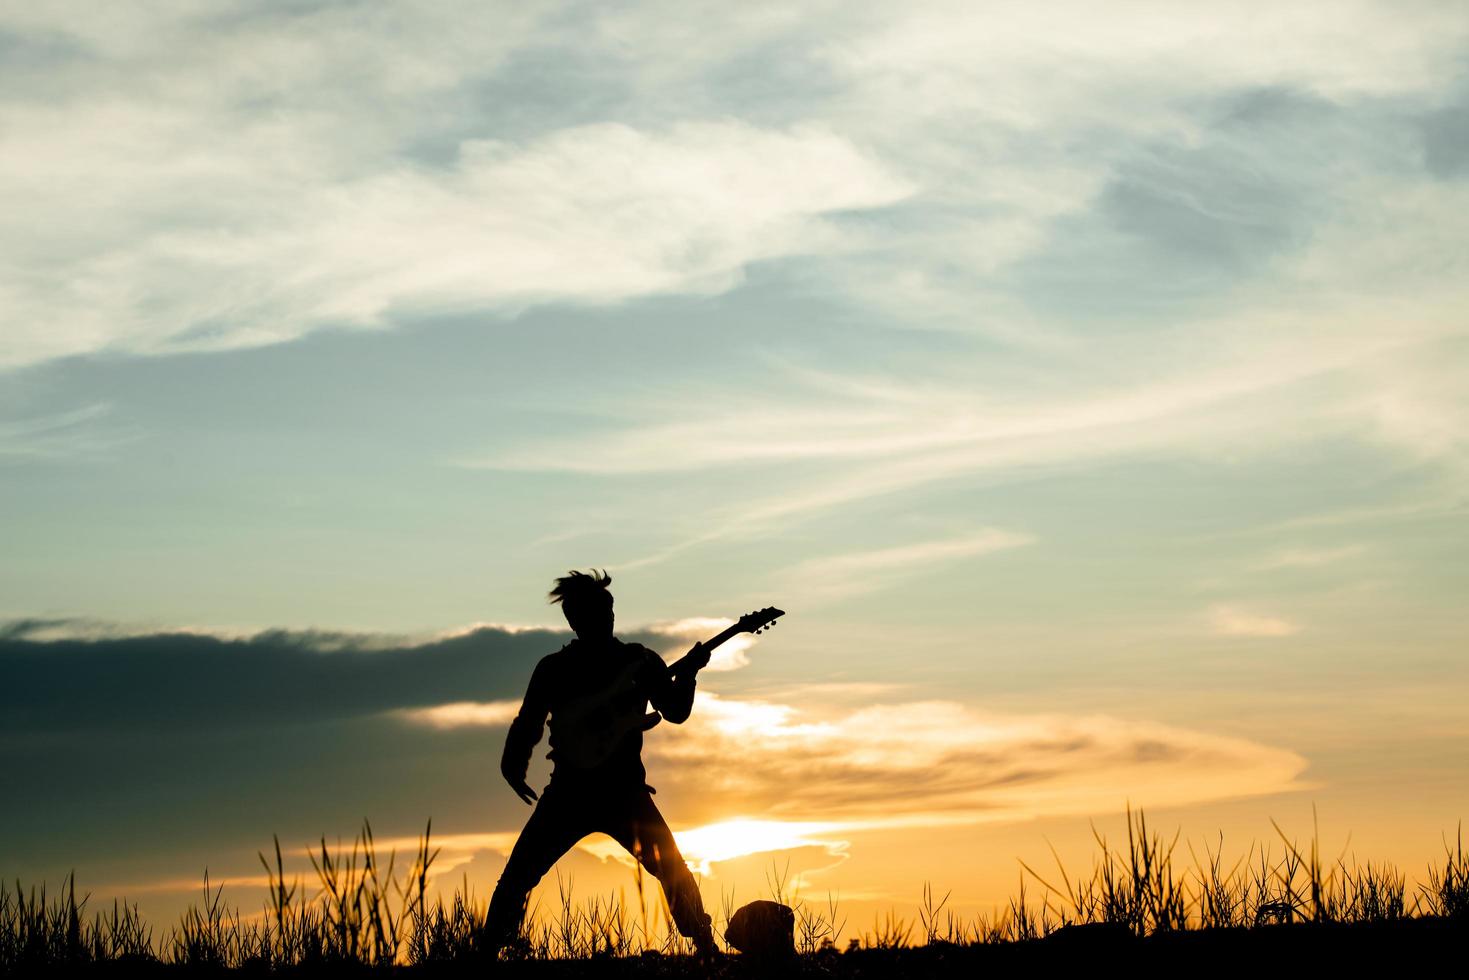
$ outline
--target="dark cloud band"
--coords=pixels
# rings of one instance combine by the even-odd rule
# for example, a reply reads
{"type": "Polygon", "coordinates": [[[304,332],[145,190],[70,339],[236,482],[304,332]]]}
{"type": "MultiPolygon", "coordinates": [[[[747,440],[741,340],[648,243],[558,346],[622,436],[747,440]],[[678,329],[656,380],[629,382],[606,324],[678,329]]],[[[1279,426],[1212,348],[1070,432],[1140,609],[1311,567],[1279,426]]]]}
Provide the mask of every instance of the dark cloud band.
{"type": "MultiPolygon", "coordinates": [[[[418,640],[365,634],[272,630],[237,638],[189,632],[158,632],[140,635],[88,635],[82,622],[22,620],[0,626],[0,732],[34,734],[72,732],[153,731],[255,727],[336,720],[453,702],[519,698],[536,660],[566,643],[569,633],[547,629],[515,630],[485,625],[459,634],[418,640]]],[[[679,642],[671,637],[644,630],[626,637],[660,650],[679,642]]]]}

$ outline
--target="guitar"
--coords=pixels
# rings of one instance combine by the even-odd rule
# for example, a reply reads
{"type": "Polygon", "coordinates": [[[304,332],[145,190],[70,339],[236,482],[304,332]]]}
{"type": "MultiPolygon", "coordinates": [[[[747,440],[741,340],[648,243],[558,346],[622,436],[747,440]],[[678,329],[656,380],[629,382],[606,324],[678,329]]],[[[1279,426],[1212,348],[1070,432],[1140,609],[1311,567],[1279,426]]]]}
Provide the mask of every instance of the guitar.
{"type": "MultiPolygon", "coordinates": [[[[629,666],[606,687],[594,694],[570,701],[552,712],[554,743],[551,754],[552,760],[578,768],[594,768],[608,758],[621,739],[632,732],[650,729],[662,719],[658,713],[646,713],[647,697],[638,684],[638,674],[647,667],[639,662],[629,666]]],[[[743,616],[735,623],[665,668],[670,678],[701,669],[707,664],[714,649],[740,633],[760,633],[771,628],[784,611],[774,607],[766,607],[743,616]]]]}

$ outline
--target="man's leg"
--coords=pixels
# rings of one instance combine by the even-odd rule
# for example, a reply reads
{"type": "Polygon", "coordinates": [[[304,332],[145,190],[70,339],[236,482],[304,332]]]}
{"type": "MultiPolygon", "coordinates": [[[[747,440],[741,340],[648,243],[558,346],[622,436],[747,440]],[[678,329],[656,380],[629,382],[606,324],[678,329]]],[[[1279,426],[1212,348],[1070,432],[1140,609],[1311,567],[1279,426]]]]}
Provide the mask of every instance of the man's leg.
{"type": "Polygon", "coordinates": [[[488,953],[492,956],[515,938],[521,926],[529,893],[558,860],[579,840],[592,831],[584,805],[548,787],[541,797],[515,844],[490,900],[485,927],[485,936],[488,953]]]}
{"type": "Polygon", "coordinates": [[[700,953],[715,951],[710,917],[704,910],[697,882],[684,861],[668,825],[647,791],[640,789],[614,809],[618,811],[603,829],[640,860],[643,866],[658,879],[662,886],[676,926],[681,934],[693,940],[700,953]]]}

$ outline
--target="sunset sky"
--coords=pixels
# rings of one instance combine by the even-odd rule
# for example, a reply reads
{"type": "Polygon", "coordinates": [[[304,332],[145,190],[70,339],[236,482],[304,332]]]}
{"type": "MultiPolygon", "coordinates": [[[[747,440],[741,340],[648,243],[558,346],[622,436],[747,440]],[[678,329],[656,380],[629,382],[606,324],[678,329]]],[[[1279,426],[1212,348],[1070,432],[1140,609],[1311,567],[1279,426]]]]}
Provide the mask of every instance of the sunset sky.
{"type": "MultiPolygon", "coordinates": [[[[383,840],[409,841],[432,817],[448,888],[467,878],[486,895],[528,810],[498,777],[505,728],[537,660],[569,638],[545,591],[570,568],[608,569],[621,633],[672,657],[756,606],[789,610],[773,633],[731,643],[702,677],[693,718],[648,734],[648,776],[715,908],[722,893],[761,898],[774,860],[813,898],[839,891],[860,931],[876,909],[912,907],[927,880],[970,910],[1005,901],[1026,862],[1091,861],[1091,825],[1118,834],[1129,802],[1163,827],[1237,848],[1321,821],[1323,847],[1421,869],[1469,810],[1469,670],[1465,670],[1469,523],[1469,7],[1460,2],[720,4],[302,3],[0,4],[0,878],[55,882],[71,868],[95,899],[126,893],[165,919],[195,895],[204,868],[247,910],[261,902],[256,850],[351,836],[365,816],[383,840]]],[[[603,839],[562,862],[588,890],[632,881],[603,839]]]]}

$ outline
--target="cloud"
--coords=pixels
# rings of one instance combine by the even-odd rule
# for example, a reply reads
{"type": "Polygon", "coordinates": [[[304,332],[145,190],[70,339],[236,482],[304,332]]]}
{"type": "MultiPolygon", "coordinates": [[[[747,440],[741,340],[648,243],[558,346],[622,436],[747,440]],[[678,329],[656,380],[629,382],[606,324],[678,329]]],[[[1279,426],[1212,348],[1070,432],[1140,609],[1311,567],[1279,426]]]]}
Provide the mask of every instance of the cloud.
{"type": "MultiPolygon", "coordinates": [[[[452,837],[460,858],[497,845],[498,837],[469,840],[463,834],[510,833],[524,818],[520,801],[503,791],[495,765],[503,744],[504,721],[518,704],[535,663],[570,639],[566,630],[486,625],[423,636],[296,630],[242,632],[127,627],[93,621],[36,618],[0,624],[0,769],[14,798],[48,800],[48,806],[0,809],[0,838],[15,844],[11,872],[30,875],[72,866],[108,867],[131,877],[190,876],[222,854],[242,855],[234,871],[250,872],[255,851],[274,831],[287,843],[352,832],[366,814],[383,837],[420,828],[431,815],[437,837],[452,837]]],[[[671,656],[686,649],[686,638],[642,627],[622,634],[671,656]]],[[[544,744],[532,762],[532,780],[545,777],[544,744]]]]}
{"type": "MultiPolygon", "coordinates": [[[[1337,336],[1327,343],[1328,319],[1314,315],[1285,318],[1261,314],[1251,323],[1227,317],[1191,340],[1197,354],[1180,364],[1138,347],[1136,360],[1059,391],[1001,376],[993,385],[977,386],[937,371],[930,377],[893,380],[823,376],[821,389],[776,391],[733,424],[725,416],[667,426],[655,421],[609,438],[604,434],[547,440],[512,457],[519,465],[550,471],[608,464],[608,472],[665,472],[702,459],[714,467],[803,459],[807,446],[825,446],[810,454],[830,460],[815,476],[762,499],[741,497],[699,520],[706,531],[621,563],[625,568],[657,563],[699,544],[775,528],[842,507],[953,479],[998,481],[1119,459],[1142,459],[1164,455],[1221,463],[1220,457],[1247,458],[1318,439],[1367,436],[1377,441],[1380,428],[1357,394],[1372,383],[1363,373],[1400,359],[1415,360],[1447,338],[1438,321],[1383,335],[1374,316],[1364,309],[1329,324],[1337,336]],[[830,427],[804,413],[818,399],[830,427]],[[788,442],[792,418],[802,419],[800,438],[788,442]],[[1267,322],[1280,329],[1262,334],[1267,322]]],[[[673,393],[669,405],[650,407],[647,416],[657,420],[681,412],[689,397],[673,393]]],[[[1391,447],[1421,459],[1419,442],[1391,447]]]]}
{"type": "Polygon", "coordinates": [[[1346,323],[1317,314],[1249,320],[1228,316],[1200,326],[1193,359],[1180,364],[1139,343],[1133,361],[1063,386],[1035,384],[1027,372],[999,373],[989,385],[977,386],[966,370],[935,365],[926,376],[839,375],[800,364],[777,364],[790,377],[763,393],[751,411],[689,413],[689,394],[675,389],[635,407],[637,415],[623,430],[546,439],[462,463],[476,467],[598,474],[658,473],[822,458],[833,463],[874,464],[869,481],[844,481],[845,487],[883,492],[892,484],[908,485],[916,468],[934,471],[936,477],[966,470],[1015,468],[1184,448],[1208,439],[1268,445],[1318,430],[1340,430],[1366,416],[1342,419],[1354,402],[1311,403],[1311,388],[1398,357],[1414,356],[1445,336],[1446,325],[1436,322],[1384,336],[1370,312],[1362,309],[1346,323]],[[1280,411],[1302,411],[1293,427],[1279,430],[1280,411]]]}
{"type": "Polygon", "coordinates": [[[1252,83],[1299,85],[1338,95],[1421,91],[1438,83],[1469,30],[1448,4],[1413,4],[1414,18],[1405,19],[1374,3],[1339,4],[1323,0],[1284,8],[1255,3],[1211,11],[1156,2],[1135,3],[1104,15],[1085,2],[1056,3],[1043,10],[1015,2],[981,8],[953,2],[906,5],[877,12],[858,40],[842,39],[825,47],[830,59],[875,87],[894,87],[901,81],[928,81],[922,104],[945,108],[935,97],[945,92],[968,97],[958,109],[988,105],[990,114],[1025,118],[1022,111],[1085,114],[1088,103],[1075,97],[1096,98],[1098,79],[1111,90],[1152,92],[1152,108],[1182,91],[1252,83]],[[1062,22],[1087,29],[1057,31],[1062,22]],[[1172,88],[1155,84],[1162,76],[1173,80],[1172,88]],[[1260,46],[1260,37],[1270,37],[1274,43],[1260,46]]]}
{"type": "Polygon", "coordinates": [[[1208,616],[1210,627],[1216,635],[1236,637],[1279,638],[1296,635],[1302,628],[1296,623],[1281,617],[1254,612],[1231,606],[1220,605],[1212,608],[1208,616]]]}
{"type": "MultiPolygon", "coordinates": [[[[361,633],[270,631],[239,636],[118,629],[101,624],[39,619],[10,623],[0,630],[0,763],[19,798],[46,798],[52,806],[0,811],[0,832],[27,855],[18,870],[110,863],[120,876],[165,875],[164,891],[193,878],[182,855],[239,854],[238,872],[273,830],[289,845],[317,839],[326,827],[349,833],[364,813],[371,814],[383,850],[409,851],[416,841],[407,832],[433,815],[436,844],[445,848],[439,876],[467,869],[488,883],[525,812],[498,787],[493,760],[532,663],[566,637],[548,630],[481,627],[417,639],[361,633]]],[[[698,865],[729,881],[742,860],[758,881],[758,853],[796,852],[802,869],[827,867],[844,859],[846,841],[867,830],[1117,811],[1123,804],[1166,806],[1296,790],[1306,762],[1293,752],[1189,729],[1107,717],[996,713],[948,700],[895,700],[901,691],[868,685],[786,689],[801,703],[722,696],[703,689],[687,723],[656,728],[644,742],[649,771],[698,865]]],[[[671,653],[721,620],[680,622],[634,635],[671,653]]]]}
{"type": "Polygon", "coordinates": [[[93,457],[133,440],[138,433],[126,428],[106,427],[97,424],[113,412],[113,405],[103,402],[96,402],[68,411],[15,420],[0,420],[0,462],[9,459],[56,459],[93,457]]]}
{"type": "Polygon", "coordinates": [[[1287,568],[1311,568],[1334,564],[1358,556],[1366,550],[1363,545],[1346,545],[1332,548],[1291,548],[1274,551],[1253,566],[1257,570],[1266,571],[1287,568]]]}
{"type": "MultiPolygon", "coordinates": [[[[723,291],[753,262],[812,255],[833,261],[811,274],[870,305],[902,312],[898,326],[945,321],[1015,340],[1044,331],[1005,272],[1028,257],[1049,258],[1050,273],[1078,267],[1064,245],[1075,238],[1092,258],[1123,257],[1100,291],[1073,277],[1073,294],[1122,298],[1169,279],[1199,294],[1196,276],[1157,276],[1158,262],[1232,282],[1309,239],[1324,201],[1344,186],[1357,204],[1376,200],[1352,160],[1401,180],[1401,167],[1376,148],[1422,137],[1435,173],[1449,173],[1452,119],[1419,112],[1416,128],[1371,111],[1375,99],[1432,101],[1460,60],[1467,29],[1450,5],[1418,4],[1409,18],[1369,3],[1218,12],[1147,3],[1103,14],[1085,3],[1039,13],[1016,3],[981,10],[942,1],[860,12],[827,5],[750,17],[701,6],[696,29],[672,24],[656,4],[592,12],[549,3],[466,12],[457,4],[419,0],[362,18],[343,5],[215,5],[207,12],[148,6],[97,18],[66,7],[0,13],[11,71],[0,104],[0,157],[7,161],[0,219],[0,306],[8,311],[0,365],[16,366],[71,354],[222,349],[285,341],[325,327],[374,328],[444,311],[507,313],[541,302],[603,303],[663,293],[723,291]],[[847,218],[903,202],[906,208],[868,224],[847,218]],[[1363,105],[1369,126],[1342,117],[1363,105]]],[[[1451,234],[1445,209],[1426,199],[1407,205],[1451,234]]]]}
{"type": "MultiPolygon", "coordinates": [[[[675,621],[653,623],[648,628],[661,636],[676,638],[681,645],[691,646],[696,642],[707,641],[735,624],[736,620],[728,618],[704,617],[692,617],[675,621]]],[[[739,633],[727,640],[714,650],[708,663],[703,670],[710,673],[720,673],[739,669],[749,664],[748,651],[757,641],[753,633],[739,633]]],[[[676,648],[670,656],[670,660],[686,651],[676,648]]]]}
{"type": "MultiPolygon", "coordinates": [[[[756,854],[803,849],[842,860],[852,834],[888,828],[957,825],[1120,810],[1124,806],[1176,806],[1301,790],[1306,760],[1292,751],[1169,725],[1107,717],[987,712],[953,701],[865,703],[806,697],[804,710],[783,702],[726,696],[701,690],[689,721],[647,738],[644,754],[662,789],[680,797],[678,838],[687,858],[708,875],[715,865],[756,854]]],[[[459,704],[415,714],[421,722],[440,712],[448,726],[481,724],[479,713],[459,704]]],[[[582,849],[603,859],[627,861],[616,844],[596,838],[582,842],[582,849]]],[[[514,705],[479,705],[488,714],[514,705]]]]}
{"type": "Polygon", "coordinates": [[[12,732],[206,729],[323,722],[445,702],[467,693],[512,696],[537,659],[565,641],[554,632],[512,633],[486,627],[464,636],[424,641],[367,634],[272,630],[242,637],[217,636],[198,632],[163,632],[96,638],[59,638],[57,624],[42,624],[51,636],[33,639],[33,626],[23,622],[9,626],[0,642],[0,728],[12,732]]]}
{"type": "MultiPolygon", "coordinates": [[[[38,733],[253,729],[332,722],[391,714],[438,728],[502,723],[510,704],[517,704],[536,661],[569,641],[568,631],[486,625],[420,638],[367,633],[273,630],[235,636],[205,631],[130,631],[120,626],[86,621],[30,619],[0,624],[0,731],[38,733]]],[[[705,625],[728,621],[700,620],[623,632],[624,638],[669,654],[681,653],[690,634],[706,639],[705,625]]],[[[750,636],[732,641],[737,652],[750,644],[750,636]]],[[[742,662],[727,654],[726,670],[742,662]]]]}
{"type": "MultiPolygon", "coordinates": [[[[277,728],[387,717],[432,730],[502,726],[513,715],[530,665],[565,636],[542,630],[506,631],[491,627],[421,642],[370,634],[271,631],[233,639],[195,633],[105,634],[95,626],[79,628],[91,639],[63,639],[66,621],[29,620],[10,623],[0,634],[0,719],[10,733],[162,732],[277,728]]],[[[780,702],[729,698],[701,691],[693,719],[649,742],[649,753],[690,779],[698,769],[709,798],[755,807],[741,812],[779,814],[782,819],[853,819],[881,802],[883,787],[906,786],[904,792],[937,810],[984,809],[1017,793],[1032,799],[1079,780],[1087,795],[1108,785],[1162,785],[1188,765],[1223,781],[1292,768],[1297,757],[1234,740],[1117,719],[990,715],[950,702],[864,704],[837,691],[806,712],[780,702]],[[1136,784],[1100,772],[1144,763],[1136,784]]],[[[704,635],[705,621],[690,621],[643,636],[678,650],[686,632],[704,635]]],[[[864,697],[893,690],[863,687],[864,697]]],[[[818,696],[820,686],[795,690],[818,696]]]]}
{"type": "Polygon", "coordinates": [[[807,602],[839,599],[884,588],[927,567],[1030,545],[1036,540],[1030,535],[999,529],[985,529],[978,532],[911,544],[833,555],[806,560],[782,573],[784,592],[799,592],[807,602]]]}
{"type": "Polygon", "coordinates": [[[0,364],[97,351],[161,352],[273,343],[325,327],[381,328],[447,311],[505,314],[539,303],[609,304],[645,295],[726,291],[755,263],[777,261],[837,311],[860,310],[863,327],[952,329],[992,340],[973,354],[947,347],[944,363],[859,376],[836,365],[797,390],[666,382],[594,437],[445,450],[443,457],[463,466],[610,475],[711,470],[752,464],[825,464],[820,475],[697,516],[716,530],[633,558],[647,565],[695,544],[951,478],[987,478],[1128,456],[1255,452],[1314,438],[1360,437],[1430,461],[1464,463],[1460,316],[1464,182],[1432,179],[1414,147],[1451,126],[1436,115],[1467,39],[1463,19],[1433,4],[1404,19],[1371,4],[1211,14],[1147,3],[1103,16],[1084,4],[1064,9],[1077,30],[1056,35],[1053,13],[935,3],[859,13],[827,7],[743,19],[703,7],[697,32],[648,7],[570,16],[554,5],[499,16],[424,2],[362,20],[332,7],[263,13],[242,5],[212,19],[159,11],[118,14],[105,28],[65,12],[9,15],[25,69],[0,101],[7,165],[14,275],[0,279],[8,321],[0,364]],[[722,393],[764,404],[736,413],[722,393]]]}
{"type": "Polygon", "coordinates": [[[409,723],[440,729],[467,727],[507,727],[518,713],[520,705],[518,699],[492,702],[461,701],[425,708],[399,709],[394,713],[409,723]]]}
{"type": "Polygon", "coordinates": [[[783,821],[823,821],[847,831],[872,827],[977,822],[1118,810],[1125,805],[1170,806],[1297,790],[1307,761],[1295,753],[1245,740],[1159,724],[1100,716],[1024,715],[985,712],[950,700],[879,704],[854,708],[801,710],[782,703],[731,699],[701,692],[692,717],[677,732],[648,742],[649,763],[681,785],[697,785],[711,815],[742,814],[783,821]]]}
{"type": "Polygon", "coordinates": [[[723,291],[754,261],[850,247],[822,219],[829,213],[890,205],[909,194],[907,185],[847,139],[816,124],[770,130],[734,120],[678,122],[648,130],[610,121],[567,127],[522,140],[464,138],[447,166],[384,158],[369,172],[343,173],[313,156],[323,137],[287,115],[280,124],[295,133],[249,125],[218,139],[217,127],[240,121],[212,118],[200,109],[113,98],[52,113],[0,101],[11,195],[4,210],[0,288],[9,321],[0,367],[105,350],[142,354],[227,349],[283,342],[322,328],[380,328],[405,317],[469,311],[510,313],[536,302],[606,303],[663,293],[723,291]],[[75,161],[109,161],[91,172],[75,161]]]}
{"type": "MultiPolygon", "coordinates": [[[[1283,38],[1270,55],[1213,50],[1202,38],[1230,39],[1295,21],[1199,17],[1158,10],[1123,17],[1158,23],[1137,60],[1107,46],[1030,35],[1033,14],[952,14],[940,31],[931,13],[891,14],[827,45],[834,72],[878,110],[859,119],[828,114],[838,131],[862,133],[921,188],[884,218],[886,233],[875,243],[814,265],[834,300],[871,313],[887,327],[945,326],[991,340],[879,372],[773,355],[780,383],[743,377],[712,399],[708,382],[668,384],[622,413],[626,422],[594,432],[454,455],[453,462],[475,467],[613,475],[801,467],[803,479],[762,499],[731,501],[698,521],[714,530],[632,557],[653,564],[694,545],[948,479],[1002,479],[1011,474],[1168,454],[1224,464],[1313,441],[1352,439],[1415,461],[1464,468],[1463,323],[1457,312],[1469,298],[1453,216],[1463,212],[1467,185],[1430,183],[1414,160],[1384,150],[1413,137],[1382,97],[1435,100],[1434,71],[1449,71],[1465,26],[1443,23],[1444,36],[1412,44],[1420,26],[1382,25],[1392,43],[1344,64],[1316,36],[1283,38]],[[942,124],[966,112],[986,121],[978,135],[960,139],[942,124]],[[1002,258],[979,260],[992,237],[1025,244],[1002,258]],[[1017,43],[979,64],[973,57],[1001,36],[1017,43]],[[940,92],[922,113],[910,112],[913,90],[940,92]],[[1049,188],[1023,186],[1036,172],[1060,174],[1049,188]],[[1073,133],[1062,146],[1037,134],[1073,133]],[[1302,62],[1276,57],[1299,48],[1302,62]]],[[[1381,11],[1353,6],[1347,19],[1376,25],[1381,11]]]]}

